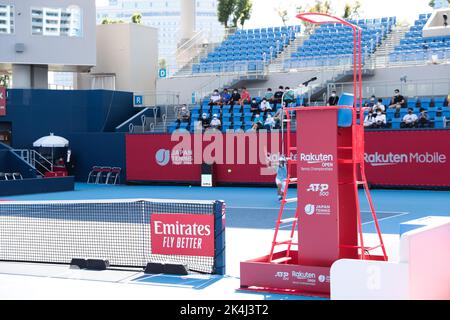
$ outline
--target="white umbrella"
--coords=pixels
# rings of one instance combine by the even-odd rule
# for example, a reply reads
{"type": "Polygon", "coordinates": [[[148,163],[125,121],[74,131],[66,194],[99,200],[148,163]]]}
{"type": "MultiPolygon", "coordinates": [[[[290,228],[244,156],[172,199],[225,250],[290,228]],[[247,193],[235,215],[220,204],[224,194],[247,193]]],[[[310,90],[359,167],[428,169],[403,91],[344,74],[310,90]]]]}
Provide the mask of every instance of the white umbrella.
{"type": "Polygon", "coordinates": [[[43,137],[35,141],[33,144],[34,147],[57,148],[63,148],[68,146],[70,142],[66,139],[62,137],[58,136],[56,136],[52,133],[49,134],[51,135],[43,137]]]}
{"type": "Polygon", "coordinates": [[[33,147],[53,148],[52,149],[52,170],[53,172],[54,152],[54,148],[63,148],[68,147],[69,143],[70,142],[66,139],[62,137],[58,136],[56,136],[52,133],[49,134],[51,135],[43,137],[37,140],[33,143],[33,147]]]}

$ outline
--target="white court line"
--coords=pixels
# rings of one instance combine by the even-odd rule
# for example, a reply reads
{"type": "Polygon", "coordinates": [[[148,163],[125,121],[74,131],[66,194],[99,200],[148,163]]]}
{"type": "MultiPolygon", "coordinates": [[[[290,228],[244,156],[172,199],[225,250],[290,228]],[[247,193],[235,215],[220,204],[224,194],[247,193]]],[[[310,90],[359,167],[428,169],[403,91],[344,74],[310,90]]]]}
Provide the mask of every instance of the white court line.
{"type": "MultiPolygon", "coordinates": [[[[401,213],[397,215],[395,215],[388,217],[380,219],[378,219],[378,223],[379,222],[393,218],[394,218],[410,214],[409,212],[403,212],[405,213],[401,213]]],[[[374,223],[373,219],[372,221],[366,222],[361,225],[366,225],[372,223],[374,223]]]]}
{"type": "MultiPolygon", "coordinates": [[[[233,207],[229,206],[225,208],[228,209],[245,209],[262,210],[280,210],[280,207],[275,208],[261,207],[233,207]]],[[[296,210],[296,208],[286,208],[283,210],[296,210]]]]}
{"type": "MultiPolygon", "coordinates": [[[[393,218],[394,218],[410,214],[409,212],[397,212],[381,211],[377,211],[377,213],[383,213],[387,214],[392,213],[398,213],[398,214],[384,218],[380,219],[378,219],[378,222],[393,218]]],[[[292,225],[284,225],[279,228],[281,230],[288,229],[286,230],[290,230],[292,229],[292,225]]],[[[374,223],[374,220],[363,223],[362,224],[362,225],[366,225],[372,223],[374,223]]],[[[372,213],[369,211],[361,211],[361,213],[372,213]]],[[[271,229],[274,230],[275,230],[275,228],[271,229]]]]}

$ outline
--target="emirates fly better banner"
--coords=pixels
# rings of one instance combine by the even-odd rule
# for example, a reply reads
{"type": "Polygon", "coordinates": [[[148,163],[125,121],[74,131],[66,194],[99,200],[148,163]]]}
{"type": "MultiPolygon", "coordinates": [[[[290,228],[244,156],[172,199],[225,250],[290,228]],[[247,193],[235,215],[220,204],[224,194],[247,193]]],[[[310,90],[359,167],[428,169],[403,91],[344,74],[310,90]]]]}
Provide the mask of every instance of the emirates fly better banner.
{"type": "Polygon", "coordinates": [[[186,214],[151,214],[151,240],[152,254],[196,256],[214,257],[214,215],[186,214]]]}

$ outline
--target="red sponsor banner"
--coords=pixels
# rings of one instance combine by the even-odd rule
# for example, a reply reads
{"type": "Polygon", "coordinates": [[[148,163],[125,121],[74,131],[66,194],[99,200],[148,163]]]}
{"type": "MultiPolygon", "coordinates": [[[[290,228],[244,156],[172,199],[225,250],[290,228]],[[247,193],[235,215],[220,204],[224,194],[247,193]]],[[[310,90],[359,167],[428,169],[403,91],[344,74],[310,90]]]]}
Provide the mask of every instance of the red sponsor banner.
{"type": "Polygon", "coordinates": [[[337,138],[337,110],[315,111],[315,110],[298,112],[297,120],[298,124],[297,139],[303,141],[298,147],[298,163],[297,167],[298,187],[298,194],[299,230],[303,230],[298,233],[299,241],[299,262],[304,265],[329,266],[339,258],[338,211],[339,196],[338,191],[339,183],[338,179],[337,138]]]}
{"type": "Polygon", "coordinates": [[[151,246],[152,254],[193,256],[201,256],[214,257],[214,215],[182,214],[151,214],[151,246]]]}
{"type": "MultiPolygon", "coordinates": [[[[393,186],[410,186],[439,187],[450,186],[450,131],[444,130],[410,131],[374,131],[366,132],[365,146],[366,150],[366,172],[369,183],[378,185],[393,186]]],[[[127,181],[193,182],[200,183],[201,166],[192,162],[194,141],[193,134],[190,139],[192,148],[174,148],[180,142],[171,140],[171,134],[157,134],[155,135],[127,135],[126,140],[127,168],[127,181]]],[[[261,174],[261,170],[268,166],[267,164],[249,164],[249,154],[265,152],[269,162],[276,160],[281,148],[277,151],[271,146],[273,137],[269,137],[266,149],[258,147],[257,151],[250,151],[255,144],[247,137],[245,148],[247,148],[246,165],[238,162],[238,144],[232,148],[234,155],[230,156],[226,149],[226,139],[221,142],[224,146],[224,163],[214,166],[216,183],[274,183],[275,171],[268,175],[261,174]],[[228,156],[235,162],[226,162],[228,156]]],[[[206,148],[211,142],[203,141],[200,148],[206,148]]],[[[292,134],[292,145],[295,145],[296,135],[292,134]]],[[[323,136],[317,135],[318,139],[323,136]]]]}
{"type": "Polygon", "coordinates": [[[0,87],[0,116],[5,116],[6,114],[6,93],[7,95],[6,88],[4,87],[0,87]]]}
{"type": "Polygon", "coordinates": [[[429,187],[434,186],[439,187],[450,186],[450,131],[444,130],[426,130],[422,131],[393,131],[371,132],[366,132],[365,156],[367,176],[369,183],[377,185],[392,186],[420,186],[429,187]]]}
{"type": "Polygon", "coordinates": [[[281,150],[281,142],[280,135],[276,134],[259,135],[254,133],[235,133],[237,134],[199,135],[174,136],[167,134],[145,135],[127,135],[126,139],[127,169],[127,181],[181,182],[191,182],[200,183],[201,163],[205,160],[212,158],[216,164],[214,170],[216,182],[223,183],[275,183],[275,175],[276,171],[273,166],[278,160],[281,150]]]}

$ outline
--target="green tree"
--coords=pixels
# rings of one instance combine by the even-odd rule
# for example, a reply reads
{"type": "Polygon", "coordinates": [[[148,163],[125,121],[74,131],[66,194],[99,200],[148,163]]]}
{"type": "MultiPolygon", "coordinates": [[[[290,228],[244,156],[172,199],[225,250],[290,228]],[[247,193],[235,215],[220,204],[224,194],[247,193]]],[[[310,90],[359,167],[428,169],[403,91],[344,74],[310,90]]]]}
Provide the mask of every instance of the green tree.
{"type": "Polygon", "coordinates": [[[228,27],[228,23],[235,9],[236,4],[237,0],[219,0],[218,5],[218,21],[223,24],[227,29],[228,27]]]}
{"type": "MultiPolygon", "coordinates": [[[[297,13],[304,13],[304,12],[333,14],[333,11],[331,5],[331,1],[327,0],[316,0],[314,4],[315,5],[309,6],[311,5],[307,5],[304,7],[299,5],[296,9],[297,13]]],[[[307,34],[311,34],[315,31],[316,25],[303,21],[302,22],[302,23],[304,27],[304,33],[307,34]]]]}
{"type": "Polygon", "coordinates": [[[250,0],[236,0],[236,2],[233,15],[233,26],[236,27],[238,22],[243,27],[245,23],[245,21],[249,20],[251,16],[252,6],[252,1],[250,0]]]}
{"type": "Polygon", "coordinates": [[[142,21],[142,14],[140,13],[134,13],[131,18],[132,23],[139,24],[143,23],[142,22],[141,19],[142,21]]]}
{"type": "Polygon", "coordinates": [[[166,69],[167,67],[167,63],[165,59],[164,58],[160,58],[162,59],[159,59],[158,64],[159,62],[159,68],[162,69],[166,69]]]}
{"type": "Polygon", "coordinates": [[[239,23],[242,27],[243,28],[246,21],[251,19],[252,14],[253,4],[251,0],[240,0],[239,3],[243,3],[239,6],[238,4],[239,11],[240,9],[240,14],[239,23]]]}
{"type": "Polygon", "coordinates": [[[345,19],[356,19],[360,17],[361,4],[360,1],[356,1],[353,5],[348,3],[346,3],[344,9],[344,13],[342,17],[345,19]]]}
{"type": "MultiPolygon", "coordinates": [[[[429,6],[433,8],[434,8],[435,4],[435,0],[430,0],[429,2],[429,6]]],[[[449,8],[450,6],[450,0],[447,0],[448,4],[449,8]]]]}
{"type": "Polygon", "coordinates": [[[124,21],[122,20],[116,20],[110,19],[106,17],[102,20],[101,24],[107,25],[105,24],[111,24],[124,23],[124,21]]]}
{"type": "Polygon", "coordinates": [[[0,75],[0,85],[1,87],[5,87],[8,88],[10,83],[10,79],[9,75],[5,74],[6,75],[0,75]]]}

